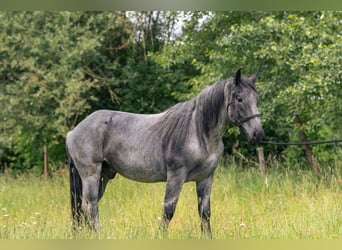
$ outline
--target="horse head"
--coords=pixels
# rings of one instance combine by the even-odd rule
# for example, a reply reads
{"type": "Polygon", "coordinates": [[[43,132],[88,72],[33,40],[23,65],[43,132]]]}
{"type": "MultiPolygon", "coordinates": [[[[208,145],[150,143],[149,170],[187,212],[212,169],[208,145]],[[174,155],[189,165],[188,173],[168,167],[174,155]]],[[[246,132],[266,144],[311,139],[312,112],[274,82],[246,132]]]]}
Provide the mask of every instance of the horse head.
{"type": "Polygon", "coordinates": [[[240,130],[246,135],[248,141],[253,143],[258,142],[262,140],[264,134],[260,117],[258,110],[258,94],[255,87],[255,83],[258,73],[256,73],[250,77],[245,77],[241,75],[241,68],[236,73],[234,79],[234,84],[230,100],[228,106],[228,113],[230,120],[234,123],[239,126],[240,130]]]}

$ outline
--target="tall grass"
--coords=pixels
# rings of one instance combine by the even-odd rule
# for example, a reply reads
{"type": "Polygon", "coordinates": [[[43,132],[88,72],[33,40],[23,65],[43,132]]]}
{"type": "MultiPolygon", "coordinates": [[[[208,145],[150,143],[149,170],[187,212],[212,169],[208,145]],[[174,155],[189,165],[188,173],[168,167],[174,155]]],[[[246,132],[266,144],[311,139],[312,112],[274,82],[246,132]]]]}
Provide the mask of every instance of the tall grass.
{"type": "MultiPolygon", "coordinates": [[[[111,239],[201,239],[200,222],[197,212],[197,201],[194,183],[186,183],[181,194],[174,218],[171,223],[168,233],[160,234],[158,230],[162,208],[165,183],[147,184],[134,182],[118,176],[108,185],[106,193],[100,203],[100,215],[101,231],[98,235],[86,229],[75,233],[71,229],[71,224],[68,177],[67,172],[63,170],[47,180],[40,177],[29,175],[23,175],[15,178],[5,174],[0,177],[0,238],[7,239],[67,239],[71,238],[84,239],[92,238],[111,239]]],[[[232,161],[222,163],[215,175],[212,193],[212,223],[213,237],[219,239],[277,239],[342,238],[342,188],[341,166],[333,166],[323,181],[319,181],[310,171],[287,169],[278,166],[277,162],[271,162],[272,167],[268,169],[266,175],[262,175],[257,168],[243,168],[232,161]]]]}

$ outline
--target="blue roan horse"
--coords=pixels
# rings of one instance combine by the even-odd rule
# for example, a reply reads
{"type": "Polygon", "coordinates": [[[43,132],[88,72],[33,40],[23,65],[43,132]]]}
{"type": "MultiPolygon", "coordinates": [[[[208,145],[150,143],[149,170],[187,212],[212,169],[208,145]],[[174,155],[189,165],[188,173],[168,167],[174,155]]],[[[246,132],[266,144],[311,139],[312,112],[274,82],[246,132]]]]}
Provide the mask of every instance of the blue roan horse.
{"type": "Polygon", "coordinates": [[[258,97],[255,87],[256,73],[250,77],[241,76],[241,70],[238,70],[233,78],[226,79],[207,87],[191,100],[176,104],[162,113],[148,115],[106,110],[100,110],[91,114],[82,121],[67,135],[66,142],[70,171],[71,205],[74,225],[78,225],[86,219],[96,231],[99,230],[98,211],[98,202],[103,195],[108,181],[118,173],[132,180],[143,182],[166,182],[166,187],[161,228],[166,230],[173,216],[182,187],[185,182],[195,181],[198,200],[198,209],[201,220],[201,228],[203,233],[211,238],[210,219],[210,198],[213,175],[223,151],[222,137],[229,124],[233,123],[239,126],[246,136],[249,142],[259,142],[263,136],[263,131],[257,107],[258,97]]]}

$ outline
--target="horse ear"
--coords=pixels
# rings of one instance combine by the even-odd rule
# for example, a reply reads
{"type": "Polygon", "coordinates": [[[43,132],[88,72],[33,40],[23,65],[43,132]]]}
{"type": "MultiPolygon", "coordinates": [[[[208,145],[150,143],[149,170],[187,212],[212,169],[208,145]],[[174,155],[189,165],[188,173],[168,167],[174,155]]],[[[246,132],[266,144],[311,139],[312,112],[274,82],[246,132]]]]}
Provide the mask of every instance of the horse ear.
{"type": "Polygon", "coordinates": [[[259,74],[260,70],[260,68],[259,68],[256,73],[251,76],[250,79],[251,81],[252,79],[253,84],[255,82],[259,74]]]}
{"type": "Polygon", "coordinates": [[[241,69],[242,68],[238,69],[235,75],[234,81],[236,86],[238,86],[240,82],[241,76],[241,69]]]}
{"type": "Polygon", "coordinates": [[[255,82],[259,74],[259,70],[249,78],[251,79],[249,80],[252,80],[253,84],[255,82]]]}

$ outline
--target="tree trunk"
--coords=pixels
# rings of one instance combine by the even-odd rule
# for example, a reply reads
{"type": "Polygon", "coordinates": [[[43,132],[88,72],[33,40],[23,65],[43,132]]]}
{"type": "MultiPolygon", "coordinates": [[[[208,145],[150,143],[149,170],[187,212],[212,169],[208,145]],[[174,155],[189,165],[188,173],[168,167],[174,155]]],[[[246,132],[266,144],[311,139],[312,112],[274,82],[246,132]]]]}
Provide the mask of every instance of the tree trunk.
{"type": "MultiPolygon", "coordinates": [[[[322,174],[322,171],[317,161],[314,156],[310,146],[311,145],[303,144],[301,146],[307,160],[313,170],[318,178],[321,178],[322,174]]],[[[307,137],[305,133],[301,128],[301,123],[300,119],[298,115],[295,115],[294,119],[294,123],[298,126],[298,136],[301,143],[306,143],[308,142],[307,137]]]]}

